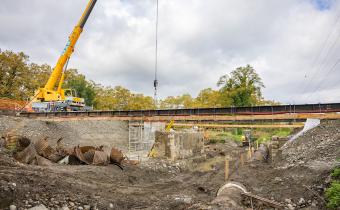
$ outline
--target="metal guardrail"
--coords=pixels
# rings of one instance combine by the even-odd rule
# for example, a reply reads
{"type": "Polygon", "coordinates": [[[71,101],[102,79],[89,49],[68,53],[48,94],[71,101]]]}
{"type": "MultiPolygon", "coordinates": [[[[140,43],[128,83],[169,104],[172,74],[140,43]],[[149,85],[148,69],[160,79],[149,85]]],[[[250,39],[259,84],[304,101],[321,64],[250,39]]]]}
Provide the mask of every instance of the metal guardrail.
{"type": "Polygon", "coordinates": [[[140,110],[118,111],[94,111],[62,112],[48,112],[44,113],[28,112],[21,112],[18,116],[25,117],[144,117],[167,116],[191,116],[232,115],[273,115],[277,114],[298,113],[323,113],[340,112],[340,103],[328,103],[324,104],[310,104],[288,105],[266,106],[240,107],[214,108],[205,108],[183,109],[176,109],[154,110],[140,110]]]}

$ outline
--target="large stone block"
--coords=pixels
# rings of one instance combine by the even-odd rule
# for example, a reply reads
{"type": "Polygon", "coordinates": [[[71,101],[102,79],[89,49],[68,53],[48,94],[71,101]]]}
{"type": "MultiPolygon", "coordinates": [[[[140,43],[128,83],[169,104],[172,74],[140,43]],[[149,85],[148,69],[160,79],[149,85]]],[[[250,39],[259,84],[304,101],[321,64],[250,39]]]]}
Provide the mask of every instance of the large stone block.
{"type": "Polygon", "coordinates": [[[186,158],[201,154],[204,150],[204,134],[200,132],[156,132],[156,136],[154,149],[157,157],[164,158],[168,158],[173,160],[186,158]]]}

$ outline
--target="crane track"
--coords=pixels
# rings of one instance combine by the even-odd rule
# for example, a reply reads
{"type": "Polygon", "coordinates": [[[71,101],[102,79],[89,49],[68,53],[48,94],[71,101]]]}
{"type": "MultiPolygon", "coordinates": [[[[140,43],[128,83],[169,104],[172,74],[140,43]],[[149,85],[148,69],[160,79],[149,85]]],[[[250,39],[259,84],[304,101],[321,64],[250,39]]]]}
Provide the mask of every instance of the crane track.
{"type": "Polygon", "coordinates": [[[182,109],[175,109],[153,110],[140,110],[118,111],[89,111],[67,112],[48,112],[44,113],[28,112],[21,112],[19,116],[24,117],[92,117],[143,117],[172,116],[197,116],[240,115],[267,115],[303,113],[329,113],[340,112],[340,103],[322,103],[318,104],[309,104],[287,105],[264,106],[242,107],[213,108],[204,108],[182,109]]]}

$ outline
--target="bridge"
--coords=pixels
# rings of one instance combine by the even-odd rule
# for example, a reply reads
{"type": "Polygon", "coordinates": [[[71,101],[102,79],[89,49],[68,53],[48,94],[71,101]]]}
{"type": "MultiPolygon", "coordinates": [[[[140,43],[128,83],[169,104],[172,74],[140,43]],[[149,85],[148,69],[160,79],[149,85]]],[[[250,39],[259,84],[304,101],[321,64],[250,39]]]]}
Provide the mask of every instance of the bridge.
{"type": "Polygon", "coordinates": [[[133,121],[166,122],[172,120],[176,122],[175,126],[182,127],[187,127],[195,125],[199,125],[203,127],[289,127],[302,127],[304,121],[309,118],[326,119],[340,119],[340,103],[322,103],[318,104],[281,105],[271,106],[234,107],[220,108],[204,108],[182,109],[147,110],[112,111],[99,111],[77,112],[48,112],[44,113],[24,112],[20,113],[20,117],[37,118],[43,118],[57,121],[72,120],[88,120],[101,119],[129,121],[133,121]]]}

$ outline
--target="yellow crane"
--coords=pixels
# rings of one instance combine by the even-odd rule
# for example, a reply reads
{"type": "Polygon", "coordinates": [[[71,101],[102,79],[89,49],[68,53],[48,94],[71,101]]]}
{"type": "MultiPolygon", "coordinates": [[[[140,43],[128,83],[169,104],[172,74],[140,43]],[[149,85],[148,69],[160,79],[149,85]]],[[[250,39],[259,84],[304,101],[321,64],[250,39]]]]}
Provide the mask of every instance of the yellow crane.
{"type": "Polygon", "coordinates": [[[83,98],[76,97],[76,93],[75,90],[67,89],[63,89],[62,86],[64,82],[65,76],[65,71],[70,58],[74,50],[76,44],[91,13],[97,1],[98,0],[90,0],[78,23],[69,37],[68,43],[67,44],[51,74],[47,82],[44,87],[40,88],[36,91],[35,95],[32,100],[32,109],[38,112],[45,111],[43,112],[56,111],[64,111],[69,110],[73,111],[84,110],[85,106],[85,102],[83,98]]]}

